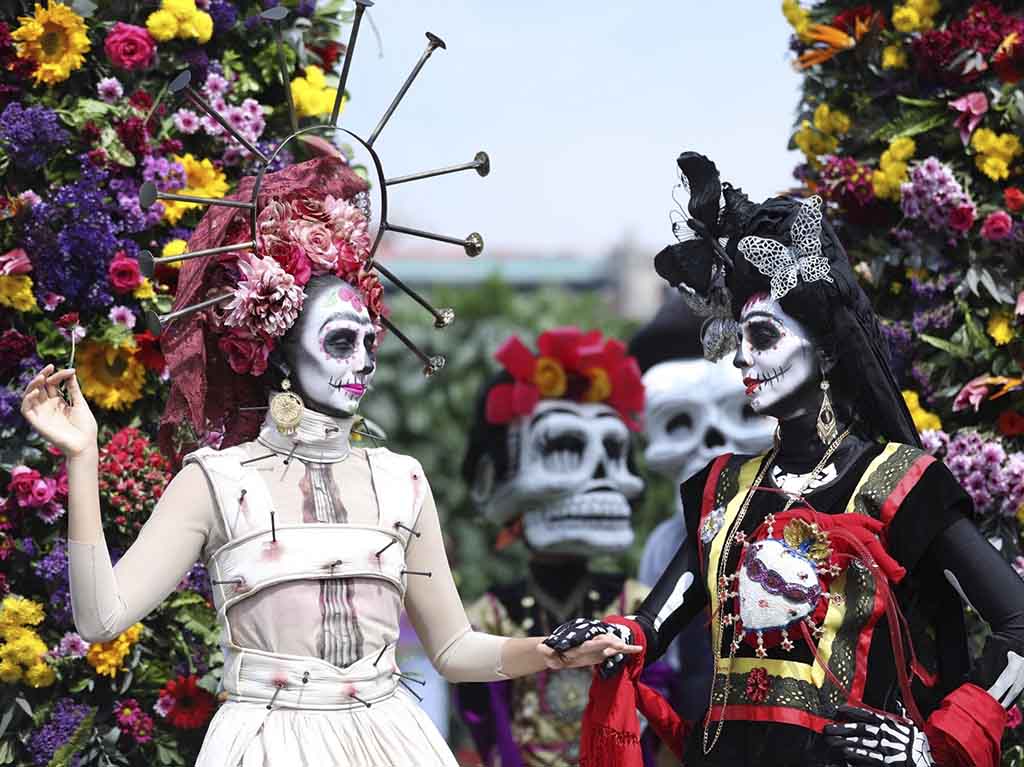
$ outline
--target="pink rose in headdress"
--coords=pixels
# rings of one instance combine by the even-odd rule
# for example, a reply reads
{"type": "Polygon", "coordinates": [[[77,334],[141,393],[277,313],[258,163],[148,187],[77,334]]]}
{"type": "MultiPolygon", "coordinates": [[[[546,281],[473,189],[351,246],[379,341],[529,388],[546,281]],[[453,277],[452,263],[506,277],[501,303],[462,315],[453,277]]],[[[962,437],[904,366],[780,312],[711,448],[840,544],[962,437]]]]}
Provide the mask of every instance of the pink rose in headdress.
{"type": "Polygon", "coordinates": [[[324,199],[308,193],[305,193],[292,198],[290,201],[291,210],[295,218],[318,221],[326,223],[329,218],[326,212],[324,199]]]}
{"type": "Polygon", "coordinates": [[[380,317],[385,315],[384,294],[383,286],[375,273],[370,272],[360,275],[358,283],[358,288],[362,295],[369,312],[375,321],[380,317]]]}
{"type": "Polygon", "coordinates": [[[313,266],[314,273],[321,274],[334,271],[337,263],[338,252],[327,226],[319,222],[301,220],[292,222],[289,233],[292,239],[300,245],[313,266]]]}
{"type": "Polygon", "coordinates": [[[246,330],[239,328],[232,328],[228,334],[220,337],[218,347],[225,355],[231,368],[235,373],[242,374],[262,375],[266,371],[270,350],[270,344],[261,338],[254,336],[246,330]]]}
{"type": "Polygon", "coordinates": [[[271,200],[262,208],[257,217],[257,234],[281,236],[283,228],[291,215],[291,209],[287,204],[278,200],[271,200]]]}
{"type": "Polygon", "coordinates": [[[117,22],[108,34],[104,43],[104,49],[108,58],[115,67],[127,70],[135,70],[146,69],[154,63],[156,51],[156,44],[147,29],[133,25],[117,22]]]}
{"type": "Polygon", "coordinates": [[[312,265],[301,246],[294,242],[273,236],[264,236],[260,241],[260,252],[272,258],[287,272],[293,276],[299,285],[304,286],[308,283],[312,273],[312,265]]]}

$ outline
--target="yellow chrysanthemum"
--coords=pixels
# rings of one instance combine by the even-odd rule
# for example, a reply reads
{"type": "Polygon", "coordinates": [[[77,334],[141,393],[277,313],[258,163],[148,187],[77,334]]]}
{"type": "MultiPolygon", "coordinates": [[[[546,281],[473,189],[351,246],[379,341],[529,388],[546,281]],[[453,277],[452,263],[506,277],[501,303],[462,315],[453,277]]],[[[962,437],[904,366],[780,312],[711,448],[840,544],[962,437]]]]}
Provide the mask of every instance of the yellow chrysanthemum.
{"type": "Polygon", "coordinates": [[[784,16],[799,36],[803,37],[807,31],[810,21],[809,12],[799,4],[798,0],[783,0],[782,7],[782,11],[784,16]]]}
{"type": "Polygon", "coordinates": [[[1009,177],[1009,167],[1007,161],[1001,157],[993,155],[977,155],[975,161],[977,166],[986,176],[995,181],[1003,180],[1009,177]]]}
{"type": "Polygon", "coordinates": [[[892,19],[893,27],[898,31],[905,34],[919,31],[922,27],[922,18],[918,11],[914,8],[908,5],[903,5],[894,8],[892,19]]]}
{"type": "Polygon", "coordinates": [[[987,153],[993,151],[996,144],[997,138],[995,132],[987,128],[979,128],[972,134],[970,142],[972,148],[981,153],[987,153]]]}
{"type": "Polygon", "coordinates": [[[997,346],[1005,345],[1015,338],[1015,331],[1013,325],[1013,317],[1007,312],[994,312],[987,323],[987,332],[997,346]]]}
{"type": "Polygon", "coordinates": [[[915,9],[921,17],[933,17],[940,9],[940,4],[939,0],[907,0],[907,5],[915,9]]]}
{"type": "Polygon", "coordinates": [[[26,666],[39,662],[48,649],[46,645],[35,632],[31,632],[15,641],[6,643],[0,647],[0,657],[7,660],[26,666]]]}
{"type": "Polygon", "coordinates": [[[6,627],[13,626],[37,625],[42,622],[45,616],[42,604],[16,595],[7,595],[0,606],[0,626],[6,627]]]}
{"type": "Polygon", "coordinates": [[[0,663],[0,682],[7,684],[12,684],[21,680],[23,671],[20,666],[12,662],[3,659],[0,663]]]}
{"type": "Polygon", "coordinates": [[[882,65],[883,69],[905,69],[908,65],[908,61],[906,51],[900,45],[888,45],[883,48],[882,53],[882,65]]]}
{"type": "Polygon", "coordinates": [[[212,18],[209,14],[203,11],[198,11],[193,18],[193,24],[197,41],[201,44],[207,43],[212,37],[214,26],[212,18]]]}
{"type": "Polygon", "coordinates": [[[940,430],[942,426],[939,416],[924,409],[920,403],[919,395],[916,391],[910,390],[904,390],[902,394],[913,419],[915,426],[919,432],[930,430],[940,430]]]}
{"type": "Polygon", "coordinates": [[[10,35],[16,43],[17,54],[20,58],[33,60],[37,66],[33,75],[37,84],[42,83],[52,85],[65,81],[72,71],[79,69],[84,63],[84,55],[91,49],[84,20],[67,5],[51,1],[46,9],[36,3],[34,16],[19,17],[20,26],[10,35]]]}
{"type": "Polygon", "coordinates": [[[143,278],[138,287],[133,290],[132,295],[139,300],[149,300],[155,298],[156,294],[153,284],[149,278],[143,278]]]}
{"type": "Polygon", "coordinates": [[[567,387],[567,378],[565,370],[559,361],[553,358],[543,356],[538,359],[533,378],[533,382],[543,397],[560,397],[565,394],[567,387]]]}
{"type": "Polygon", "coordinates": [[[875,170],[872,175],[872,185],[875,196],[880,199],[899,199],[899,190],[900,186],[898,182],[892,179],[883,170],[875,170]]]}
{"type": "Polygon", "coordinates": [[[33,283],[31,278],[27,275],[0,275],[0,305],[8,306],[22,313],[34,311],[38,308],[32,289],[33,283]]]}
{"type": "Polygon", "coordinates": [[[1013,159],[1021,150],[1021,143],[1018,137],[1012,133],[999,134],[992,152],[1009,160],[1013,159]]]}
{"type": "Polygon", "coordinates": [[[189,20],[198,13],[198,9],[195,0],[163,0],[161,4],[161,9],[170,13],[180,22],[184,22],[189,20]]]}
{"type": "MultiPolygon", "coordinates": [[[[161,254],[164,257],[171,257],[183,254],[187,251],[188,245],[184,239],[173,239],[166,243],[163,248],[161,254]]],[[[164,265],[173,268],[180,269],[183,261],[174,261],[164,265]]]]}
{"type": "Polygon", "coordinates": [[[306,67],[304,76],[294,79],[291,83],[292,97],[298,116],[317,116],[330,112],[333,108],[333,104],[336,97],[336,90],[326,86],[323,70],[313,65],[306,67]]]}
{"type": "Polygon", "coordinates": [[[146,20],[146,27],[152,37],[158,42],[166,42],[173,39],[178,36],[179,23],[173,14],[165,10],[157,10],[149,15],[146,20]]]}
{"type": "Polygon", "coordinates": [[[56,680],[56,675],[54,669],[44,662],[38,662],[28,668],[24,675],[24,679],[27,684],[34,688],[38,688],[47,687],[53,685],[56,680]]]}
{"type": "Polygon", "coordinates": [[[96,341],[86,341],[80,346],[76,366],[84,395],[101,407],[112,410],[122,410],[130,406],[140,398],[145,381],[145,367],[135,358],[133,342],[116,347],[96,341]]]}
{"type": "Polygon", "coordinates": [[[803,120],[800,128],[794,136],[794,143],[807,157],[809,161],[813,162],[821,155],[831,153],[838,145],[838,140],[833,136],[822,132],[814,127],[809,120],[803,120]]]}
{"type": "Polygon", "coordinates": [[[916,145],[913,139],[909,137],[900,137],[891,141],[887,151],[895,161],[905,162],[914,156],[916,149],[916,145]]]}
{"type": "Polygon", "coordinates": [[[141,624],[136,623],[110,642],[92,644],[86,656],[87,662],[92,665],[98,674],[114,677],[123,666],[123,661],[131,651],[132,646],[139,638],[142,628],[141,624]]]}
{"type": "MultiPolygon", "coordinates": [[[[183,156],[173,155],[173,159],[183,166],[186,176],[186,187],[175,192],[179,194],[212,198],[223,198],[229,189],[225,174],[208,159],[199,160],[190,153],[183,156]]],[[[198,203],[171,201],[164,201],[164,219],[173,225],[177,223],[188,210],[200,207],[198,203]]]]}

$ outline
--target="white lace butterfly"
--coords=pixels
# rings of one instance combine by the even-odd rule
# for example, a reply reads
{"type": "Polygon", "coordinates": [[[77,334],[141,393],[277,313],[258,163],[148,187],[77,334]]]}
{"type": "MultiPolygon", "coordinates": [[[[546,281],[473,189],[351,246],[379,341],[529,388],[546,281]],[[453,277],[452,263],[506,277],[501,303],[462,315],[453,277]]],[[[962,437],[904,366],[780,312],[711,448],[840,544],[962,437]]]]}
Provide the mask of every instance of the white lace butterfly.
{"type": "Polygon", "coordinates": [[[792,246],[787,246],[776,240],[749,235],[740,240],[738,248],[747,260],[771,281],[771,298],[777,301],[797,285],[799,277],[806,282],[821,280],[832,281],[828,259],[821,255],[822,198],[816,195],[804,200],[791,227],[792,246]]]}

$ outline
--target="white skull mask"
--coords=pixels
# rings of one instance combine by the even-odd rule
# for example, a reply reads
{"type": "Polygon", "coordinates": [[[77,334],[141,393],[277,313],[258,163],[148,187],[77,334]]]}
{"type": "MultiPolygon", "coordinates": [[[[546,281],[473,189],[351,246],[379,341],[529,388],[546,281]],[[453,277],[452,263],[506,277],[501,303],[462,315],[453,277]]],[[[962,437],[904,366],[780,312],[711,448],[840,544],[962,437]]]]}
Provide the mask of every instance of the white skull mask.
{"type": "Polygon", "coordinates": [[[776,423],[774,419],[758,416],[749,405],[740,374],[728,359],[712,362],[702,359],[677,359],[658,363],[645,372],[643,379],[646,396],[645,426],[648,443],[645,453],[646,463],[654,471],[680,484],[703,468],[716,457],[725,453],[759,453],[770,447],[776,423]]]}
{"type": "Polygon", "coordinates": [[[309,284],[303,308],[284,345],[284,352],[295,388],[309,408],[329,415],[345,416],[354,414],[361,399],[372,380],[375,369],[376,329],[359,292],[341,278],[330,277],[312,280],[309,284]]]}
{"type": "Polygon", "coordinates": [[[633,542],[630,501],[642,492],[644,482],[629,469],[630,432],[616,411],[607,405],[551,399],[541,401],[530,415],[519,418],[508,425],[510,474],[496,486],[489,456],[481,459],[472,493],[475,501],[490,519],[502,523],[523,515],[525,542],[535,550],[556,553],[582,553],[615,552],[628,548],[633,542]]]}

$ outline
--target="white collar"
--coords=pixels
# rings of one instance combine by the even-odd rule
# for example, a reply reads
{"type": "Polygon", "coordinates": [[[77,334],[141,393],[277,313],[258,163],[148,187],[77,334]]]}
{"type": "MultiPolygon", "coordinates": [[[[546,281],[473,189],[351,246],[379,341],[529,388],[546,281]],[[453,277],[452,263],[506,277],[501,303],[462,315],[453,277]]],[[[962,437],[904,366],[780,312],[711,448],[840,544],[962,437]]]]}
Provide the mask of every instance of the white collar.
{"type": "Polygon", "coordinates": [[[334,463],[344,460],[351,452],[350,433],[354,423],[355,417],[339,418],[325,415],[304,407],[301,420],[294,434],[284,435],[278,431],[268,412],[256,440],[276,453],[287,455],[291,454],[303,461],[315,463],[334,463]]]}

